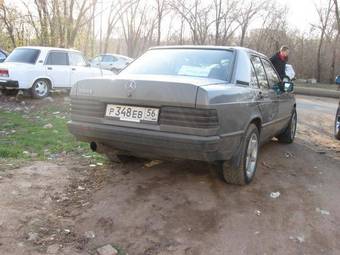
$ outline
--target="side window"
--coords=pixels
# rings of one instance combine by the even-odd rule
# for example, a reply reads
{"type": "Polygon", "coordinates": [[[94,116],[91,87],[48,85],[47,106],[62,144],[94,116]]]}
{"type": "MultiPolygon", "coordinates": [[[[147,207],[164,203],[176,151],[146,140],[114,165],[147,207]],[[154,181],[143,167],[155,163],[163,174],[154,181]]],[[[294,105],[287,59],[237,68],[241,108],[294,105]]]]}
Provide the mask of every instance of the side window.
{"type": "Polygon", "coordinates": [[[46,65],[68,65],[68,58],[67,53],[63,52],[50,52],[46,61],[46,65]]]}
{"type": "Polygon", "coordinates": [[[104,55],[102,61],[103,62],[116,62],[118,59],[116,57],[109,55],[104,55]]]}
{"type": "Polygon", "coordinates": [[[263,63],[267,76],[269,82],[269,86],[272,87],[280,83],[280,80],[276,72],[273,68],[269,61],[264,59],[262,59],[263,63]]]}
{"type": "Polygon", "coordinates": [[[251,63],[252,61],[255,71],[256,75],[257,75],[259,87],[263,89],[268,89],[269,87],[268,82],[264,68],[259,57],[252,56],[251,59],[251,63]]]}
{"type": "Polygon", "coordinates": [[[5,58],[6,60],[6,55],[2,52],[0,50],[0,62],[4,62],[5,58]]]}
{"type": "Polygon", "coordinates": [[[69,59],[70,65],[75,66],[86,66],[86,63],[82,55],[78,53],[71,52],[67,53],[69,54],[69,59]]]}
{"type": "Polygon", "coordinates": [[[259,86],[257,78],[253,64],[251,62],[251,75],[250,86],[253,87],[258,88],[259,86]]]}

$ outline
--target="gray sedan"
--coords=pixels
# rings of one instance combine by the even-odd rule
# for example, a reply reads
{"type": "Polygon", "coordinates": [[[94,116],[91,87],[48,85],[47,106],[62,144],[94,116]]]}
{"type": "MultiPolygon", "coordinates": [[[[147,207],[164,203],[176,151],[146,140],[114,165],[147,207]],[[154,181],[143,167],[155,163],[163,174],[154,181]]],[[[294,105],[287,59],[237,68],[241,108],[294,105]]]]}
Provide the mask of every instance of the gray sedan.
{"type": "Polygon", "coordinates": [[[282,83],[267,57],[250,49],[234,47],[213,47],[177,46],[175,47],[156,47],[149,50],[115,77],[83,80],[77,83],[71,90],[72,114],[69,129],[79,140],[89,142],[92,150],[107,154],[110,158],[117,157],[122,161],[132,156],[147,158],[179,158],[206,161],[218,163],[218,168],[227,183],[243,185],[251,182],[255,174],[260,144],[274,137],[283,143],[290,143],[294,140],[297,120],[296,107],[292,83],[282,83]]]}

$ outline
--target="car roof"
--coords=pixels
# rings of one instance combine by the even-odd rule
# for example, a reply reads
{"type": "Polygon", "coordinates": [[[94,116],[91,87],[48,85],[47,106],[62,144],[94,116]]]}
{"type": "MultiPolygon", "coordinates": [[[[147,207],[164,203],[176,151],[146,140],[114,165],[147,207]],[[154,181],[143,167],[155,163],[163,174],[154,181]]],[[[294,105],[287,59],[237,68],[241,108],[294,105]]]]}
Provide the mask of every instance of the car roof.
{"type": "Polygon", "coordinates": [[[51,50],[60,51],[79,52],[77,53],[81,52],[80,51],[73,49],[62,48],[54,47],[37,46],[21,46],[23,47],[18,47],[16,48],[29,49],[33,49],[49,51],[51,50]]]}
{"type": "Polygon", "coordinates": [[[224,46],[204,45],[178,45],[170,46],[172,45],[168,46],[160,46],[152,47],[148,50],[161,49],[201,49],[220,50],[230,50],[243,51],[248,53],[249,54],[254,54],[267,58],[265,55],[254,50],[248,48],[236,46],[224,46]]]}
{"type": "Polygon", "coordinates": [[[107,55],[119,57],[130,59],[132,58],[129,57],[124,55],[111,53],[103,53],[105,54],[100,54],[100,56],[104,56],[107,55]]]}

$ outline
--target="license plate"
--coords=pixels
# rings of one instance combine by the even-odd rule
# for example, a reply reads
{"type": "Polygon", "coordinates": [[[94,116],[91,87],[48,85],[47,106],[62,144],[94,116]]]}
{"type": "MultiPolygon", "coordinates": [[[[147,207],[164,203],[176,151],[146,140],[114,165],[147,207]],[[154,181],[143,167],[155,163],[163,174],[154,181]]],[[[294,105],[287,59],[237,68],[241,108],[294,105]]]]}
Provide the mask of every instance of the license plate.
{"type": "Polygon", "coordinates": [[[158,122],[159,109],[155,108],[139,107],[122,105],[118,105],[108,104],[106,108],[106,114],[105,114],[107,117],[118,118],[123,121],[137,122],[144,121],[158,122]]]}

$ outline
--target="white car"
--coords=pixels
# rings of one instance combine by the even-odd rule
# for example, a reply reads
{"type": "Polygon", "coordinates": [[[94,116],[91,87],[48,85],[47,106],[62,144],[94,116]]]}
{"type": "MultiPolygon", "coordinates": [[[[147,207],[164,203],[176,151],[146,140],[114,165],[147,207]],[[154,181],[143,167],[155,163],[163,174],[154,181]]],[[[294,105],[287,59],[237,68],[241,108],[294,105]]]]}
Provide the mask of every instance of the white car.
{"type": "Polygon", "coordinates": [[[81,52],[76,50],[59,48],[45,47],[18,47],[8,56],[4,63],[0,64],[0,88],[4,94],[10,94],[14,95],[20,90],[29,91],[34,98],[42,98],[47,96],[51,89],[60,88],[70,89],[79,80],[106,75],[115,75],[110,71],[92,67],[88,64],[81,52]]]}
{"type": "Polygon", "coordinates": [[[90,61],[91,65],[91,66],[109,70],[117,74],[120,71],[133,61],[133,59],[126,56],[121,55],[117,54],[103,54],[98,56],[97,56],[90,61]]]}

